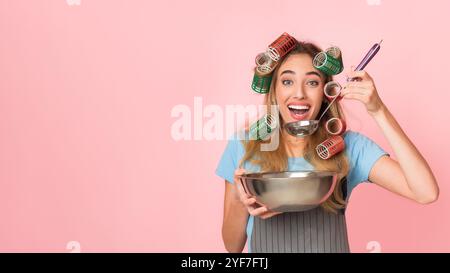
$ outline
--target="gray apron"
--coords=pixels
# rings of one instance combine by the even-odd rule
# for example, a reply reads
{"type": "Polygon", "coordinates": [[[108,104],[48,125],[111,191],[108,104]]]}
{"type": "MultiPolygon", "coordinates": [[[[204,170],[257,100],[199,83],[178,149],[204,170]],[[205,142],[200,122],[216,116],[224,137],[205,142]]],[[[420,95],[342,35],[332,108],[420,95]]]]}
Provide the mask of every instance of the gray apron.
{"type": "Polygon", "coordinates": [[[339,211],[338,214],[329,213],[320,207],[311,210],[302,212],[293,212],[283,213],[264,220],[258,217],[254,217],[253,228],[250,241],[252,253],[332,253],[346,253],[350,252],[348,241],[345,214],[344,210],[339,211]]]}
{"type": "MultiPolygon", "coordinates": [[[[338,214],[330,213],[319,207],[311,210],[300,212],[293,212],[283,213],[264,220],[258,217],[254,217],[253,228],[250,241],[251,247],[251,251],[255,253],[267,252],[274,253],[350,253],[345,216],[345,208],[338,211],[338,214]]],[[[345,176],[342,186],[342,191],[344,199],[348,201],[347,180],[345,176]]]]}

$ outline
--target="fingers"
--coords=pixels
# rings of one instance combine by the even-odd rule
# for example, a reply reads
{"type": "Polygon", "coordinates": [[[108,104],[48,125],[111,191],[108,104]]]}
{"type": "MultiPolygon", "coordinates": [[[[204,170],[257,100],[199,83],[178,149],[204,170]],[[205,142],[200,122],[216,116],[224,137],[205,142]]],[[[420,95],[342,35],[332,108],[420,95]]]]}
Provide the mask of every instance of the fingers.
{"type": "Polygon", "coordinates": [[[259,217],[263,219],[267,219],[276,215],[281,214],[281,212],[278,212],[270,211],[266,206],[262,206],[256,207],[257,205],[256,199],[252,197],[252,198],[247,199],[245,203],[243,204],[249,204],[247,207],[248,211],[250,215],[259,217]]]}
{"type": "Polygon", "coordinates": [[[278,212],[270,211],[267,207],[263,206],[249,211],[250,214],[254,216],[259,217],[262,219],[267,219],[273,217],[273,216],[281,214],[281,212],[278,212]]]}
{"type": "Polygon", "coordinates": [[[373,85],[374,84],[370,81],[361,81],[359,82],[348,82],[345,84],[343,89],[355,88],[359,88],[366,89],[371,88],[373,85]]]}
{"type": "Polygon", "coordinates": [[[251,197],[243,200],[243,204],[246,206],[250,206],[256,203],[256,199],[253,197],[251,197]]]}
{"type": "Polygon", "coordinates": [[[238,168],[240,169],[236,169],[234,173],[234,184],[236,187],[239,199],[240,199],[240,201],[244,203],[244,201],[252,196],[247,193],[243,187],[243,186],[241,183],[240,176],[244,174],[246,170],[242,168],[238,168]]]}
{"type": "Polygon", "coordinates": [[[353,94],[366,95],[370,94],[370,90],[374,87],[373,86],[372,82],[364,81],[360,81],[362,82],[348,82],[341,91],[340,97],[341,95],[343,98],[351,98],[351,96],[349,97],[349,94],[353,94]]]}
{"type": "Polygon", "coordinates": [[[364,94],[352,92],[344,95],[343,96],[344,99],[351,99],[360,101],[364,103],[366,103],[367,100],[367,96],[364,94]]]}
{"type": "Polygon", "coordinates": [[[240,178],[245,173],[245,169],[240,168],[235,170],[234,175],[234,181],[236,186],[238,190],[239,198],[244,205],[247,209],[250,215],[259,217],[265,219],[272,217],[281,213],[277,212],[271,211],[265,206],[257,202],[256,198],[246,193],[241,183],[240,178]]]}
{"type": "Polygon", "coordinates": [[[368,73],[364,70],[362,70],[354,71],[354,67],[352,66],[350,71],[347,73],[347,77],[352,78],[359,78],[363,80],[370,80],[372,79],[368,73]]]}
{"type": "Polygon", "coordinates": [[[358,100],[364,103],[365,104],[369,103],[375,92],[375,88],[373,83],[372,80],[365,80],[367,81],[355,82],[348,82],[342,90],[340,96],[341,96],[345,99],[351,99],[358,100]]]}
{"type": "Polygon", "coordinates": [[[267,219],[273,217],[273,216],[281,214],[281,212],[267,212],[260,216],[263,219],[267,219]]]}
{"type": "Polygon", "coordinates": [[[340,96],[345,97],[349,94],[357,94],[364,95],[368,93],[368,90],[364,88],[360,87],[349,87],[351,88],[346,88],[342,90],[340,96]]]}
{"type": "Polygon", "coordinates": [[[236,176],[240,176],[244,174],[245,174],[245,169],[241,168],[239,168],[235,170],[234,174],[235,178],[236,176]]]}
{"type": "Polygon", "coordinates": [[[251,208],[250,206],[249,210],[249,214],[253,216],[259,216],[263,214],[264,213],[268,212],[268,208],[264,206],[263,206],[256,208],[251,208]]]}
{"type": "Polygon", "coordinates": [[[244,174],[245,174],[245,169],[241,168],[239,168],[235,170],[234,175],[234,183],[240,191],[241,189],[242,191],[242,187],[240,177],[241,176],[244,174]]]}

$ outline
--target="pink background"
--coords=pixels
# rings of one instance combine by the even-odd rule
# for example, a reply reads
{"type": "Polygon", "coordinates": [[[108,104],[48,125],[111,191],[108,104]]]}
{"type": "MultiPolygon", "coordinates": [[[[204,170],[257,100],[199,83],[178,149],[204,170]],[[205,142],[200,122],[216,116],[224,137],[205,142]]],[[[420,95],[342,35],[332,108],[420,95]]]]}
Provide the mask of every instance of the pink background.
{"type": "MultiPolygon", "coordinates": [[[[439,201],[429,206],[422,206],[396,196],[374,185],[363,184],[354,191],[347,215],[352,252],[369,252],[367,245],[376,240],[382,252],[450,251],[450,201],[448,197],[450,172],[447,156],[450,152],[448,141],[450,112],[446,99],[450,99],[447,81],[450,61],[448,33],[450,2],[445,0],[421,1],[354,0],[342,1],[157,1],[82,0],[80,5],[70,5],[64,0],[35,1],[21,0],[0,0],[0,251],[68,252],[69,241],[75,241],[83,252],[107,251],[170,252],[225,252],[221,237],[224,182],[214,172],[227,140],[204,140],[176,141],[171,138],[171,110],[175,105],[184,104],[193,109],[194,97],[202,97],[204,105],[257,104],[262,98],[250,90],[254,57],[285,30],[300,40],[314,41],[324,48],[332,44],[341,47],[346,67],[357,64],[373,43],[383,39],[382,49],[367,69],[374,79],[381,97],[430,164],[440,184],[441,192],[439,201]]],[[[381,132],[359,102],[345,102],[350,129],[366,134],[387,150],[392,152],[381,132]]]]}

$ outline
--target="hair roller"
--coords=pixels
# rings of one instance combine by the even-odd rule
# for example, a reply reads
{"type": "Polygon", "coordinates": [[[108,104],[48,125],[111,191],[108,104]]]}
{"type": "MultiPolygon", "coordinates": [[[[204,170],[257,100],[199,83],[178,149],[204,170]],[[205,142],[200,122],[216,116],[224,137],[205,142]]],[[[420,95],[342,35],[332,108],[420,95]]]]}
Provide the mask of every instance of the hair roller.
{"type": "Polygon", "coordinates": [[[323,142],[319,144],[316,148],[317,153],[320,158],[325,160],[330,158],[336,154],[344,150],[345,148],[345,142],[342,136],[337,135],[329,138],[323,142]]]}

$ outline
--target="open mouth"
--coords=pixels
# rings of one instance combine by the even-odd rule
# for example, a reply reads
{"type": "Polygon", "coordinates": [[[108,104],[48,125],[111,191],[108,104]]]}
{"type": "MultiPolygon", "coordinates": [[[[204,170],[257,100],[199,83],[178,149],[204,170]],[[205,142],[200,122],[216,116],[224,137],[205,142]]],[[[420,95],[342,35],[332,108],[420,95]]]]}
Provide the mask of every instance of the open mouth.
{"type": "Polygon", "coordinates": [[[289,106],[288,104],[288,108],[292,117],[296,120],[300,120],[305,119],[309,112],[310,108],[310,106],[305,104],[300,105],[298,104],[290,104],[289,106]]]}

